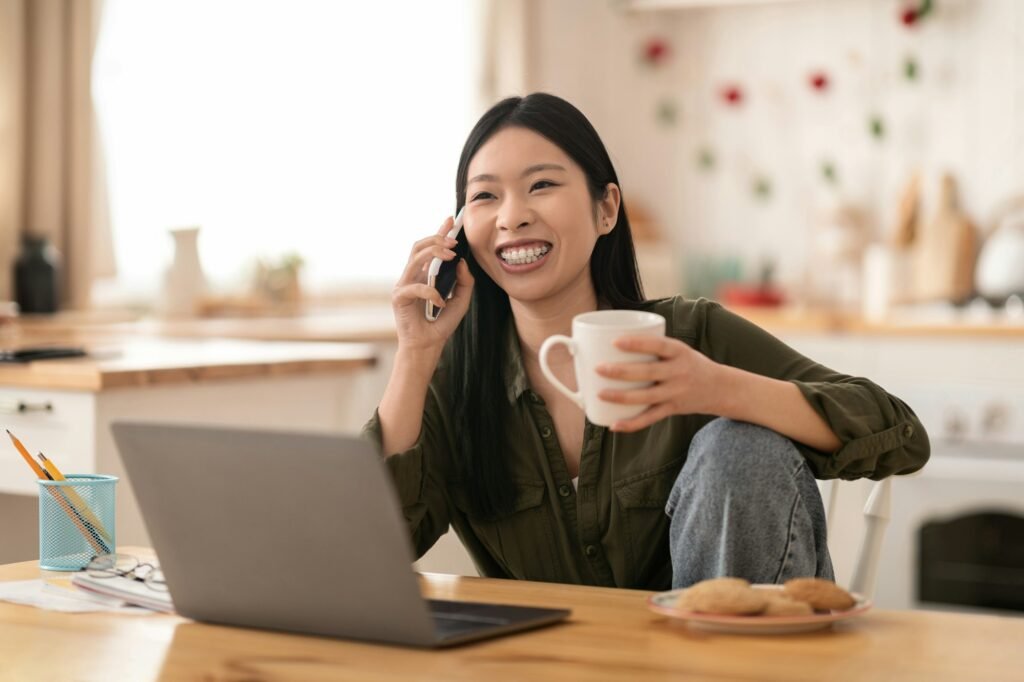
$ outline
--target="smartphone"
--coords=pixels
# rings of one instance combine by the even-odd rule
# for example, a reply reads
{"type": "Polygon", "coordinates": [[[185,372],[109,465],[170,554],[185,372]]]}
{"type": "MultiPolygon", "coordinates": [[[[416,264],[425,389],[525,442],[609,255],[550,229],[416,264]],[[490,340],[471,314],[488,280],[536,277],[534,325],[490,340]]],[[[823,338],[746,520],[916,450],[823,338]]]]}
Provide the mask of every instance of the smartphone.
{"type": "MultiPolygon", "coordinates": [[[[454,291],[457,278],[456,268],[462,256],[457,255],[453,259],[446,261],[436,257],[431,261],[427,275],[427,283],[438,291],[443,300],[450,299],[454,291]]],[[[453,227],[448,233],[448,237],[458,240],[463,226],[463,220],[464,206],[455,217],[453,227]]],[[[427,300],[425,313],[427,321],[435,321],[443,310],[427,300]]],[[[458,244],[453,250],[460,251],[458,244]]]]}

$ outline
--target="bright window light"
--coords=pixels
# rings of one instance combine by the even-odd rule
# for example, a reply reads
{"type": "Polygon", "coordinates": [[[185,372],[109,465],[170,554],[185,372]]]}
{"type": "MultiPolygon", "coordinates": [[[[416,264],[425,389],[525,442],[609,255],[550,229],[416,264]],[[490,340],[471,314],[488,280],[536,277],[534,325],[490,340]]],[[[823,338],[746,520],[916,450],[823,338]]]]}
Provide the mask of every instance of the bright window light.
{"type": "Polygon", "coordinates": [[[474,0],[350,2],[326,0],[107,0],[95,65],[94,93],[106,152],[117,279],[102,288],[152,296],[159,288],[172,251],[171,227],[199,225],[201,261],[210,283],[224,291],[241,288],[255,260],[296,252],[305,259],[304,284],[313,291],[394,284],[415,240],[433,233],[454,208],[454,178],[458,156],[474,114],[477,10],[474,0]]]}

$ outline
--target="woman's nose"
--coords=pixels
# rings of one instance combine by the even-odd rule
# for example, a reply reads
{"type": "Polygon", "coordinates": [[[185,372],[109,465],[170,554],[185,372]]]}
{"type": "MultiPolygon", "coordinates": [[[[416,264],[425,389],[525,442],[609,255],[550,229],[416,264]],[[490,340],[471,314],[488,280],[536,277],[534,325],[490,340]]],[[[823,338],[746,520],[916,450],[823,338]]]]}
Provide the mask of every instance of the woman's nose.
{"type": "Polygon", "coordinates": [[[523,200],[516,198],[508,198],[505,201],[498,216],[497,227],[502,230],[517,230],[530,224],[533,219],[532,213],[523,200]]]}

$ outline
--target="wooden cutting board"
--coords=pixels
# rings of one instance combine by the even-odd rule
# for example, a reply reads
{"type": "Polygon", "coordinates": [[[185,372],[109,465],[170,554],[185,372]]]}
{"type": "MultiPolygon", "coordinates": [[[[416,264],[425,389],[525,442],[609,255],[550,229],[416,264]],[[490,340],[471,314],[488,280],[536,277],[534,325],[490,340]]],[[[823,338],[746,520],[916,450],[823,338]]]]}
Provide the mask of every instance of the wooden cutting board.
{"type": "Polygon", "coordinates": [[[961,211],[958,205],[955,180],[948,174],[942,177],[936,211],[932,217],[923,224],[913,246],[913,279],[914,299],[922,301],[946,300],[951,301],[964,301],[973,294],[973,275],[978,245],[977,231],[970,219],[961,211]]]}

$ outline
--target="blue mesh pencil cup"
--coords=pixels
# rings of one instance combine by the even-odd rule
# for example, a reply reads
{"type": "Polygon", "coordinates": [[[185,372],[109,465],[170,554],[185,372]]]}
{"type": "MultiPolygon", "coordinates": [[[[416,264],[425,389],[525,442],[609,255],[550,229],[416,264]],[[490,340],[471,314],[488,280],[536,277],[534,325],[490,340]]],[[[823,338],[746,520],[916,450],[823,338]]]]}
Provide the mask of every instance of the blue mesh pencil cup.
{"type": "Polygon", "coordinates": [[[95,556],[116,552],[115,523],[115,494],[118,477],[114,476],[87,474],[68,474],[65,481],[39,480],[39,505],[40,567],[47,570],[70,571],[83,569],[95,556]]]}

